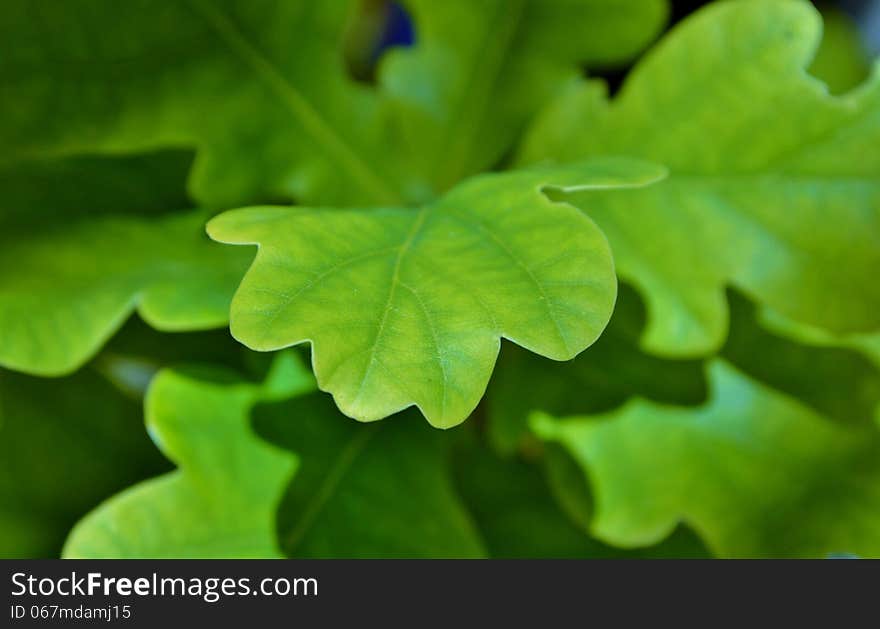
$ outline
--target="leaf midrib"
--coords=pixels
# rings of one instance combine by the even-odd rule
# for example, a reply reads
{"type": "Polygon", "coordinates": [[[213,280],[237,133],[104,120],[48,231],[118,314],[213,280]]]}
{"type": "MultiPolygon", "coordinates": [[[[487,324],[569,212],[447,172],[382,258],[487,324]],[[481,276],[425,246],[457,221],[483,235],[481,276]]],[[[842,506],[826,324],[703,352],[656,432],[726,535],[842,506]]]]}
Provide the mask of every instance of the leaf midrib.
{"type": "Polygon", "coordinates": [[[225,45],[248,66],[279,98],[317,144],[324,147],[326,153],[330,156],[359,183],[372,199],[380,203],[400,203],[402,198],[397,188],[382,177],[335,131],[300,92],[242,33],[225,13],[206,0],[188,0],[191,6],[210,26],[225,45]]]}
{"type": "Polygon", "coordinates": [[[282,546],[287,554],[291,554],[297,548],[337,489],[351,467],[380,428],[378,424],[356,427],[355,433],[336,458],[325,477],[323,482],[308,503],[303,511],[303,515],[299,522],[285,538],[285,542],[282,546]]]}
{"type": "Polygon", "coordinates": [[[384,332],[388,315],[392,309],[397,288],[400,282],[400,270],[405,257],[418,237],[428,217],[430,210],[426,205],[417,215],[405,240],[401,245],[397,253],[390,282],[389,294],[384,307],[382,316],[372,343],[368,352],[370,357],[365,368],[358,391],[353,400],[353,405],[358,402],[368,379],[377,360],[376,353],[384,332]]]}

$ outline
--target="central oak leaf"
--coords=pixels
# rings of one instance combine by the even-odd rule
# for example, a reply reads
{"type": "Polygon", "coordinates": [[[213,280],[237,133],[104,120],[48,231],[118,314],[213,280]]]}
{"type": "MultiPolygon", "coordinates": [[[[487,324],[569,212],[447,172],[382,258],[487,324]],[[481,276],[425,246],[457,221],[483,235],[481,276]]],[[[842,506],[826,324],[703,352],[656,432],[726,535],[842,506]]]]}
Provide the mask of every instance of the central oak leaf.
{"type": "Polygon", "coordinates": [[[570,205],[552,202],[542,193],[545,187],[568,191],[642,186],[663,178],[665,170],[649,163],[619,159],[603,159],[557,168],[478,176],[463,183],[438,200],[419,209],[395,208],[358,209],[258,207],[229,211],[210,221],[208,231],[213,239],[230,244],[257,244],[260,250],[234,298],[231,310],[231,334],[252,349],[270,351],[309,341],[313,346],[313,365],[320,388],[332,393],[341,411],[357,419],[371,422],[415,404],[434,427],[450,427],[462,422],[476,406],[488,382],[503,336],[530,350],[556,360],[569,360],[596,340],[610,318],[616,295],[616,279],[607,240],[589,217],[570,205]]]}

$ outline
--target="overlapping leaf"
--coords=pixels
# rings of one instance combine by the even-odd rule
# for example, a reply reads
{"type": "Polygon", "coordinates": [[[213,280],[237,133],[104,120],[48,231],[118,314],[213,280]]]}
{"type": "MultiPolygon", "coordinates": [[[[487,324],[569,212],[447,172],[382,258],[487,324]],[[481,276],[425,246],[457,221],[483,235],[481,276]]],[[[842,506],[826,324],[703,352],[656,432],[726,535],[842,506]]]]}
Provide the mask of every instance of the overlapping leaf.
{"type": "MultiPolygon", "coordinates": [[[[755,316],[754,307],[739,294],[731,292],[731,332],[721,354],[739,369],[744,386],[723,397],[716,377],[712,402],[701,406],[671,406],[697,400],[674,399],[691,384],[698,384],[683,364],[634,353],[632,346],[643,326],[635,296],[626,290],[604,338],[574,361],[578,369],[558,371],[553,379],[542,378],[543,372],[525,360],[502,363],[490,389],[490,433],[505,452],[517,444],[523,453],[543,458],[551,490],[572,520],[610,544],[641,545],[660,540],[669,530],[631,542],[616,536],[617,529],[607,536],[598,531],[593,487],[613,476],[614,490],[621,493],[617,507],[636,521],[656,502],[671,501],[698,512],[701,518],[688,518],[690,512],[667,516],[671,527],[682,521],[704,533],[721,534],[723,518],[711,514],[743,509],[735,501],[756,502],[748,517],[761,527],[765,516],[774,512],[768,503],[789,504],[801,481],[797,469],[803,468],[803,482],[811,482],[813,461],[800,450],[786,447],[787,438],[799,443],[812,435],[819,450],[826,434],[791,418],[772,423],[763,404],[746,404],[740,389],[761,390],[770,398],[785,399],[782,392],[791,396],[791,405],[801,410],[791,416],[821,417],[820,423],[857,451],[860,444],[869,449],[877,439],[875,420],[880,398],[880,370],[856,350],[795,342],[790,335],[766,330],[755,316]],[[537,442],[515,418],[532,409],[543,410],[540,416],[578,417],[559,421],[549,433],[538,430],[539,435],[556,437],[574,453],[585,468],[578,468],[556,444],[537,442]],[[788,468],[791,484],[760,484],[766,467],[788,468]],[[590,430],[615,437],[590,437],[590,459],[583,457],[580,436],[590,430]],[[654,363],[661,390],[655,391],[639,369],[654,363]],[[630,357],[621,367],[597,350],[606,346],[630,357]],[[710,479],[693,498],[686,497],[695,485],[693,479],[710,479]],[[757,463],[726,456],[739,447],[743,458],[756,453],[757,463]],[[607,412],[629,395],[638,396],[620,411],[607,412]],[[670,434],[660,437],[667,417],[681,418],[681,424],[669,423],[670,434]],[[604,476],[597,481],[593,460],[601,460],[604,476]],[[638,407],[640,421],[623,422],[638,407]],[[711,478],[717,467],[726,471],[727,477],[711,478]],[[768,494],[759,501],[748,491],[768,494]],[[612,366],[608,378],[601,378],[607,366],[612,366]],[[519,396],[525,402],[521,409],[514,402],[519,396]],[[629,489],[644,482],[638,493],[629,489]],[[579,436],[569,440],[569,428],[579,436]],[[739,485],[753,484],[740,492],[739,485]],[[714,502],[705,510],[702,502],[714,502]],[[705,519],[708,529],[698,527],[705,519]]],[[[827,474],[830,483],[840,480],[839,491],[856,505],[862,498],[846,483],[846,474],[827,470],[821,457],[815,456],[816,474],[827,474]]],[[[775,536],[762,548],[733,553],[775,556],[781,552],[783,539],[775,536]]],[[[826,520],[817,517],[814,540],[833,533],[826,520]]],[[[730,539],[740,539],[739,528],[729,531],[730,539]]],[[[795,516],[779,513],[779,521],[795,516]]],[[[855,520],[850,512],[839,517],[855,520]]],[[[715,552],[729,552],[714,544],[715,552]]]]}
{"type": "Polygon", "coordinates": [[[256,198],[293,197],[303,202],[347,205],[420,200],[430,194],[432,177],[444,182],[485,167],[508,149],[514,134],[565,70],[572,73],[581,61],[615,61],[635,52],[655,35],[666,12],[664,0],[516,2],[455,0],[413,3],[421,35],[411,61],[403,54],[382,73],[383,90],[356,84],[344,74],[341,45],[347,22],[357,8],[356,0],[170,0],[157,5],[148,1],[73,0],[47,7],[19,0],[7,3],[0,33],[5,52],[0,61],[0,142],[6,150],[3,160],[87,151],[128,151],[163,146],[197,146],[200,154],[189,187],[199,201],[210,205],[252,203],[256,198]]]}
{"type": "Polygon", "coordinates": [[[691,532],[681,528],[657,545],[635,549],[621,549],[606,545],[589,536],[566,517],[555,503],[538,467],[516,459],[499,459],[488,449],[471,444],[459,450],[455,459],[455,466],[458,490],[473,517],[492,558],[643,558],[662,557],[685,558],[708,556],[700,540],[691,532]]]}
{"type": "Polygon", "coordinates": [[[268,371],[274,359],[274,355],[250,353],[233,339],[226,329],[170,334],[159,332],[149,326],[138,317],[132,317],[114,336],[95,358],[92,365],[122,392],[135,399],[142,400],[154,376],[164,368],[182,365],[202,365],[207,364],[245,374],[256,379],[262,379],[268,371]]]}
{"type": "Polygon", "coordinates": [[[536,409],[558,416],[604,412],[622,404],[630,397],[637,396],[660,402],[679,404],[699,404],[705,400],[706,386],[702,363],[696,360],[668,360],[646,354],[638,350],[638,339],[645,325],[644,307],[633,288],[621,285],[612,319],[598,341],[572,361],[554,363],[510,345],[504,346],[487,392],[489,432],[493,445],[501,452],[509,454],[519,447],[529,447],[528,414],[536,409]]]}
{"type": "MultiPolygon", "coordinates": [[[[416,404],[435,426],[454,426],[473,410],[489,379],[502,337],[514,340],[489,405],[489,434],[507,455],[517,446],[532,464],[430,429],[412,411],[370,427],[343,419],[326,396],[289,397],[312,388],[312,379],[290,353],[284,353],[261,386],[219,369],[161,371],[147,397],[148,428],[179,470],[130,488],[86,517],[68,540],[67,556],[540,556],[701,556],[706,552],[687,528],[698,531],[718,555],[821,556],[833,551],[880,557],[879,370],[848,347],[878,362],[879,295],[872,275],[880,262],[880,80],[834,97],[805,73],[818,37],[818,20],[804,1],[746,0],[718,3],[684,25],[641,64],[615,100],[577,78],[578,65],[615,63],[633,54],[658,30],[666,7],[662,0],[408,0],[418,44],[381,59],[375,86],[355,84],[344,74],[340,44],[356,0],[175,0],[163,3],[74,0],[49,8],[14,0],[0,25],[5,54],[0,55],[0,228],[0,364],[45,375],[66,372],[85,362],[133,310],[159,329],[192,329],[221,325],[251,252],[207,243],[201,228],[208,212],[181,212],[186,164],[171,154],[114,160],[62,156],[186,146],[199,151],[188,189],[209,206],[282,198],[315,207],[251,208],[224,215],[210,225],[218,240],[261,247],[232,307],[232,332],[249,346],[266,351],[311,341],[317,379],[346,413],[368,421],[416,404]],[[704,383],[696,361],[671,361],[635,351],[641,311],[624,300],[605,339],[563,369],[550,368],[526,349],[556,359],[571,358],[601,334],[614,301],[615,281],[605,238],[588,216],[607,232],[622,272],[648,299],[646,350],[695,355],[720,348],[725,361],[711,365],[712,398],[697,408],[657,404],[700,403],[704,383]],[[579,162],[576,166],[459,180],[499,164],[536,108],[567,80],[577,83],[532,129],[520,159],[579,162]],[[670,179],[646,188],[664,168],[606,157],[619,153],[669,167],[670,179]],[[578,417],[558,421],[542,413],[526,435],[524,413],[534,409],[578,417]],[[729,284],[759,302],[769,334],[756,325],[751,306],[729,284]],[[585,213],[551,201],[575,201],[585,213]]],[[[51,554],[68,522],[109,493],[162,467],[139,429],[115,434],[133,409],[90,370],[47,390],[30,378],[0,374],[0,426],[9,456],[0,460],[0,530],[17,554],[51,554]],[[100,436],[87,444],[59,417],[100,436]]],[[[121,339],[94,364],[129,393],[139,395],[159,364],[184,352],[184,343],[157,360],[121,339]]],[[[827,61],[840,46],[828,45],[812,68],[838,93],[854,85],[858,65],[827,61]]],[[[241,356],[219,342],[197,355],[237,367],[241,356]]]]}
{"type": "Polygon", "coordinates": [[[171,370],[162,371],[152,382],[146,401],[147,429],[164,453],[178,465],[178,470],[135,486],[108,501],[86,517],[73,530],[64,548],[65,557],[112,558],[266,558],[281,556],[275,536],[275,511],[296,465],[295,457],[259,439],[250,428],[248,410],[257,400],[279,398],[306,391],[314,386],[308,373],[290,353],[279,357],[263,385],[249,384],[222,370],[203,375],[171,370]]]}
{"type": "Polygon", "coordinates": [[[880,288],[874,276],[880,262],[880,85],[878,77],[844,96],[831,96],[824,85],[804,72],[820,39],[821,20],[808,3],[795,0],[738,0],[709,6],[680,25],[633,70],[617,98],[608,103],[602,87],[592,83],[577,86],[548,110],[532,131],[522,153],[522,161],[561,160],[608,153],[635,155],[667,165],[671,177],[651,189],[589,197],[589,213],[609,237],[620,274],[645,293],[650,317],[644,343],[648,349],[677,354],[704,353],[722,344],[728,320],[723,287],[731,283],[792,319],[840,332],[864,332],[880,328],[880,288]]]}
{"type": "MultiPolygon", "coordinates": [[[[356,84],[344,76],[340,44],[357,2],[175,0],[163,3],[74,0],[49,8],[18,1],[7,3],[0,33],[5,52],[0,59],[0,138],[5,150],[0,221],[9,237],[0,261],[8,271],[0,280],[0,322],[6,330],[0,364],[45,376],[68,372],[84,362],[136,306],[150,323],[166,331],[223,325],[229,293],[240,274],[241,256],[204,245],[195,230],[207,213],[141,222],[127,215],[177,186],[166,174],[148,184],[131,162],[121,166],[88,159],[59,162],[54,157],[83,153],[128,152],[167,146],[194,146],[199,150],[189,187],[199,200],[213,205],[279,197],[347,204],[423,199],[462,175],[487,167],[511,146],[513,136],[562,76],[575,71],[579,62],[613,62],[632,54],[652,38],[664,19],[664,0],[522,3],[522,15],[510,14],[510,39],[493,39],[493,61],[486,63],[485,44],[498,12],[509,13],[503,2],[412,3],[423,36],[413,51],[398,51],[383,72],[379,89],[356,84]],[[596,37],[554,39],[548,35],[564,22],[596,37]],[[114,212],[95,221],[79,219],[107,209],[114,212]],[[413,170],[422,156],[431,156],[420,172],[413,170]],[[452,137],[458,147],[453,155],[445,143],[452,137]],[[128,185],[134,201],[118,196],[128,185]],[[453,176],[434,179],[444,167],[453,176]],[[118,177],[140,180],[120,185],[118,177]]],[[[170,198],[159,198],[154,209],[169,209],[170,198]]]]}
{"type": "Polygon", "coordinates": [[[165,146],[196,146],[200,152],[189,186],[201,203],[234,203],[262,195],[297,195],[307,199],[316,189],[372,199],[395,198],[388,174],[374,171],[388,161],[379,157],[387,145],[378,139],[382,134],[374,96],[346,81],[338,61],[338,42],[353,2],[339,0],[323,2],[248,0],[175,0],[159,4],[139,0],[122,4],[105,0],[75,0],[50,7],[38,7],[28,2],[9,2],[0,35],[7,45],[0,67],[0,84],[4,86],[2,141],[13,157],[92,151],[130,151],[165,146]],[[348,185],[326,185],[337,171],[348,185]]]}
{"type": "Polygon", "coordinates": [[[342,416],[327,394],[315,394],[282,403],[258,406],[255,410],[255,427],[264,437],[297,453],[299,461],[296,475],[279,510],[279,532],[281,548],[290,557],[406,558],[481,557],[487,554],[479,534],[454,489],[446,458],[449,435],[432,430],[416,413],[410,411],[378,424],[365,426],[342,416]]]}
{"type": "Polygon", "coordinates": [[[502,335],[530,350],[558,360],[570,359],[596,339],[609,319],[617,286],[605,238],[588,218],[570,205],[550,203],[541,191],[547,187],[582,190],[646,185],[663,176],[663,170],[649,164],[620,159],[595,161],[547,171],[526,171],[477,177],[463,183],[436,202],[417,210],[404,209],[352,210],[272,207],[248,208],[225,213],[209,222],[208,231],[215,240],[235,244],[256,244],[261,248],[232,303],[231,330],[235,337],[255,350],[273,350],[308,341],[313,344],[313,364],[320,388],[333,393],[342,412],[361,420],[376,420],[414,404],[434,426],[448,427],[463,421],[478,402],[489,379],[502,335]]]}
{"type": "Polygon", "coordinates": [[[66,534],[79,517],[115,492],[165,470],[168,465],[155,449],[143,427],[139,405],[122,395],[92,369],[86,369],[71,377],[48,381],[0,370],[0,558],[57,558],[66,534]]]}
{"type": "Polygon", "coordinates": [[[754,379],[795,397],[824,416],[849,425],[868,424],[873,421],[875,409],[880,408],[880,351],[871,357],[869,338],[837,339],[819,331],[821,337],[803,334],[801,326],[773,324],[756,312],[754,306],[739,295],[730,294],[731,322],[728,340],[721,353],[725,360],[754,379]]]}
{"type": "Polygon", "coordinates": [[[150,324],[162,330],[194,330],[222,326],[228,321],[228,306],[237,282],[246,267],[247,255],[214,244],[202,233],[207,214],[201,211],[169,212],[187,206],[182,183],[191,158],[183,154],[161,153],[117,159],[82,158],[15,165],[0,171],[0,365],[40,375],[56,375],[72,371],[87,361],[135,309],[150,324]]]}
{"type": "Polygon", "coordinates": [[[368,427],[341,416],[327,395],[298,395],[312,380],[290,353],[280,356],[263,386],[247,383],[222,371],[165,370],[155,379],[147,398],[148,428],[162,449],[180,466],[177,471],[130,488],[108,501],[77,524],[65,546],[66,557],[361,557],[558,557],[607,557],[704,556],[702,545],[692,534],[682,530],[655,547],[620,551],[589,538],[555,507],[537,468],[520,461],[501,461],[466,435],[433,432],[413,411],[368,427]],[[265,400],[254,408],[253,429],[247,411],[259,399],[265,400]],[[295,469],[284,499],[283,488],[295,469]]]}
{"type": "Polygon", "coordinates": [[[287,555],[317,557],[403,556],[484,556],[482,542],[454,493],[444,456],[446,442],[413,414],[376,426],[363,426],[342,417],[326,395],[310,395],[286,402],[278,401],[311,389],[313,380],[292,354],[281,354],[261,387],[221,372],[162,371],[153,382],[146,401],[148,429],[163,451],[180,466],[176,471],[131,488],[108,501],[76,525],[65,547],[66,557],[277,557],[287,555]],[[258,399],[265,402],[256,414],[259,433],[294,451],[286,452],[258,437],[251,426],[250,409],[258,399]],[[286,498],[282,499],[294,470],[295,475],[286,498]]]}
{"type": "Polygon", "coordinates": [[[649,544],[665,537],[680,521],[692,526],[715,553],[724,556],[824,556],[830,553],[852,553],[868,557],[880,556],[880,435],[876,425],[855,429],[843,427],[816,414],[800,403],[754,382],[722,362],[713,362],[709,371],[713,388],[712,399],[703,409],[665,407],[639,400],[609,415],[555,420],[543,414],[535,417],[534,426],[541,436],[562,443],[583,466],[592,483],[596,499],[592,532],[606,542],[625,546],[649,544]]]}
{"type": "Polygon", "coordinates": [[[395,110],[402,132],[394,150],[406,150],[427,190],[419,195],[434,197],[466,176],[492,168],[511,146],[525,123],[567,79],[580,74],[580,65],[610,65],[633,57],[658,33],[666,18],[666,0],[448,0],[441,3],[431,0],[409,0],[404,3],[413,15],[418,36],[415,48],[392,50],[381,63],[379,82],[394,104],[405,108],[395,110]]]}
{"type": "Polygon", "coordinates": [[[297,453],[286,456],[256,439],[248,427],[247,408],[258,398],[282,398],[294,393],[290,387],[307,386],[310,379],[291,357],[284,354],[262,388],[223,376],[223,372],[163,371],[154,382],[147,399],[148,427],[164,451],[180,466],[176,472],[134,487],[107,502],[76,527],[67,544],[66,557],[244,556],[280,556],[271,522],[278,507],[280,545],[291,556],[402,556],[531,556],[689,556],[700,551],[698,542],[681,533],[659,547],[635,551],[619,551],[589,539],[562,516],[535,475],[525,464],[496,461],[488,450],[479,450],[479,460],[455,460],[459,474],[453,485],[445,455],[450,436],[429,430],[413,412],[377,425],[365,426],[343,419],[327,397],[315,395],[257,406],[255,426],[260,435],[297,453]],[[280,494],[293,467],[297,470],[283,502],[280,494]],[[536,526],[551,535],[536,535],[536,526]],[[511,481],[519,489],[510,495],[511,481]],[[486,551],[483,539],[492,543],[486,551]]]}

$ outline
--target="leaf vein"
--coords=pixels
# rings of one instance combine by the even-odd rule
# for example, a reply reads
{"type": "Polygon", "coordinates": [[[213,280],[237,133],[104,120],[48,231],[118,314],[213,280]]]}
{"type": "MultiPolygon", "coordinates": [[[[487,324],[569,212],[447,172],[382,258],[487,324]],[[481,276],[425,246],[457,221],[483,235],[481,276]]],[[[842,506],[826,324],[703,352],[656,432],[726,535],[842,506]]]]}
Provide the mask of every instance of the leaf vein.
{"type": "Polygon", "coordinates": [[[223,11],[207,0],[189,0],[192,7],[211,27],[232,52],[236,55],[263,80],[302,124],[304,128],[314,140],[364,187],[378,202],[393,202],[401,200],[396,188],[380,177],[322,117],[305,97],[256,46],[249,42],[241,31],[223,11]]]}

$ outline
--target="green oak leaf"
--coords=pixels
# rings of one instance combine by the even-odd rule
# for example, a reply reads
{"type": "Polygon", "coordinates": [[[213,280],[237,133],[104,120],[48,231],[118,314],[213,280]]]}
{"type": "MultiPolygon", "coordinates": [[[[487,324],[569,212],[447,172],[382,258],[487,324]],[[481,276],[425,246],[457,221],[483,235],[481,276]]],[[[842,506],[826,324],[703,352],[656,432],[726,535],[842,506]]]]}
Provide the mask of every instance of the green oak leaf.
{"type": "Polygon", "coordinates": [[[137,151],[166,146],[193,146],[199,154],[188,185],[197,200],[213,206],[236,204],[255,197],[295,196],[308,199],[321,189],[332,202],[364,197],[384,201],[398,198],[387,165],[381,107],[374,93],[347,80],[342,71],[340,40],[354,3],[348,0],[309,1],[229,0],[169,0],[158,5],[148,0],[120,3],[107,0],[75,0],[37,8],[25,0],[6,3],[0,34],[6,51],[0,64],[0,83],[4,90],[0,143],[8,148],[7,159],[76,153],[137,151]]]}
{"type": "Polygon", "coordinates": [[[558,169],[483,175],[464,182],[437,201],[416,211],[404,208],[359,209],[259,207],[228,211],[207,224],[210,236],[221,242],[259,246],[258,254],[234,298],[230,315],[232,335],[254,350],[269,351],[309,341],[312,345],[314,368],[320,389],[331,392],[343,413],[364,421],[376,420],[415,404],[435,427],[449,427],[462,422],[478,403],[487,383],[503,336],[536,353],[558,360],[569,360],[597,339],[608,320],[615,299],[616,280],[606,240],[590,219],[572,206],[550,202],[541,191],[548,187],[584,190],[646,185],[662,177],[664,171],[650,164],[617,159],[595,161],[558,169]]]}
{"type": "Polygon", "coordinates": [[[153,380],[145,401],[147,429],[162,451],[179,466],[177,470],[132,487],[104,503],[77,524],[64,546],[64,556],[70,558],[264,558],[281,557],[275,534],[274,515],[287,483],[296,468],[296,457],[259,439],[250,427],[249,410],[258,400],[283,398],[310,390],[314,386],[312,378],[292,353],[280,354],[262,385],[244,381],[227,370],[200,371],[163,369],[153,380]]]}
{"type": "Polygon", "coordinates": [[[435,432],[412,410],[378,424],[362,425],[341,415],[328,395],[317,393],[279,403],[258,405],[254,411],[254,426],[261,436],[298,454],[298,470],[279,509],[278,526],[281,547],[287,556],[305,558],[403,558],[484,557],[484,544],[454,489],[446,457],[447,443],[453,435],[435,432]]]}
{"type": "Polygon", "coordinates": [[[199,153],[189,186],[198,202],[211,206],[241,204],[260,198],[294,198],[302,202],[345,205],[420,201],[430,195],[432,178],[442,181],[491,166],[504,153],[545,95],[558,87],[558,78],[576,71],[580,62],[613,62],[635,53],[653,38],[665,18],[665,0],[539,0],[517,1],[517,8],[503,0],[412,2],[419,32],[417,45],[380,70],[379,86],[359,85],[344,73],[343,52],[347,25],[357,11],[358,0],[168,0],[158,5],[148,0],[75,0],[36,7],[26,0],[5,2],[0,34],[6,52],[0,60],[0,140],[6,161],[84,152],[122,152],[166,146],[195,146],[199,153]]]}
{"type": "Polygon", "coordinates": [[[151,325],[165,331],[196,330],[224,326],[228,320],[228,307],[238,279],[247,266],[247,256],[212,243],[202,231],[209,214],[203,211],[171,212],[187,205],[182,183],[191,159],[185,154],[162,153],[121,158],[77,158],[20,164],[0,169],[0,327],[0,365],[38,375],[67,374],[85,363],[135,310],[151,325]]]}
{"type": "Polygon", "coordinates": [[[880,433],[875,426],[853,429],[831,422],[798,402],[752,381],[723,362],[715,360],[708,369],[714,391],[708,404],[698,409],[663,406],[638,399],[607,415],[556,420],[540,413],[533,417],[533,427],[541,437],[564,445],[587,473],[595,494],[595,512],[590,531],[604,542],[624,546],[648,545],[666,537],[681,521],[693,528],[716,555],[735,557],[820,557],[837,552],[852,552],[864,557],[880,556],[880,433]]]}
{"type": "Polygon", "coordinates": [[[668,9],[667,0],[447,0],[408,0],[403,4],[411,11],[415,24],[417,41],[415,47],[392,49],[381,62],[378,80],[392,102],[407,106],[396,111],[402,128],[398,150],[404,147],[431,191],[429,196],[436,196],[465,177],[495,166],[513,144],[524,125],[554,92],[569,79],[580,74],[582,64],[593,66],[620,63],[637,54],[663,27],[668,9]]]}
{"type": "Polygon", "coordinates": [[[72,376],[49,381],[0,370],[0,558],[53,558],[58,556],[67,532],[80,517],[106,498],[132,484],[165,471],[168,467],[143,430],[139,404],[122,395],[90,367],[72,376]]]}
{"type": "Polygon", "coordinates": [[[501,353],[486,395],[489,424],[489,435],[493,445],[499,452],[509,454],[518,448],[528,448],[533,438],[528,427],[528,416],[531,411],[539,410],[558,416],[604,412],[620,405],[633,395],[664,403],[699,404],[706,399],[706,386],[702,362],[695,360],[669,360],[642,353],[638,347],[638,340],[645,323],[644,306],[636,292],[628,285],[621,285],[613,315],[608,326],[596,343],[569,362],[554,363],[512,345],[506,345],[501,353]]]}
{"type": "Polygon", "coordinates": [[[457,451],[454,461],[458,491],[468,508],[493,558],[650,558],[658,557],[691,558],[709,556],[696,535],[681,527],[657,545],[636,549],[614,548],[587,535],[566,517],[553,500],[550,490],[538,467],[517,459],[499,459],[490,449],[470,443],[457,451]]]}
{"type": "MultiPolygon", "coordinates": [[[[558,445],[539,442],[520,417],[532,409],[556,416],[585,415],[606,412],[632,395],[669,405],[695,401],[674,398],[696,382],[681,369],[689,365],[635,354],[632,349],[644,323],[640,310],[634,309],[633,296],[624,289],[608,329],[601,339],[575,361],[590,378],[580,378],[577,370],[556,372],[553,378],[542,378],[538,368],[530,369],[524,363],[505,365],[503,359],[489,389],[490,434],[498,447],[507,453],[514,445],[530,456],[540,455],[546,469],[549,486],[564,509],[584,531],[591,531],[593,513],[593,496],[583,472],[558,445]],[[609,355],[630,356],[623,365],[616,365],[609,355]],[[604,345],[611,349],[612,340],[618,349],[600,355],[594,352],[604,345]],[[504,394],[525,401],[521,406],[505,398],[504,394]],[[646,376],[656,373],[656,388],[646,376]],[[600,378],[606,371],[614,377],[600,378]],[[654,363],[653,371],[644,369],[654,363]]],[[[871,424],[880,398],[880,370],[855,350],[841,347],[819,347],[795,341],[783,334],[767,331],[756,318],[755,306],[731,290],[728,294],[731,310],[730,334],[720,354],[747,376],[788,394],[842,425],[863,428],[871,424]]],[[[694,360],[689,368],[701,368],[694,360]]]]}
{"type": "MultiPolygon", "coordinates": [[[[646,297],[650,320],[642,343],[648,350],[677,355],[704,354],[721,346],[727,329],[724,286],[730,284],[792,319],[841,333],[869,332],[880,328],[880,286],[875,277],[880,255],[880,72],[863,86],[843,96],[830,96],[826,86],[805,71],[821,37],[821,19],[809,3],[795,0],[740,0],[712,4],[685,20],[637,65],[614,100],[608,101],[603,87],[595,83],[577,84],[549,108],[531,130],[520,155],[520,162],[578,159],[597,154],[623,154],[655,161],[670,168],[669,178],[652,188],[583,198],[590,215],[609,237],[621,277],[633,283],[646,297]]],[[[565,197],[578,205],[577,194],[565,197]]]]}

